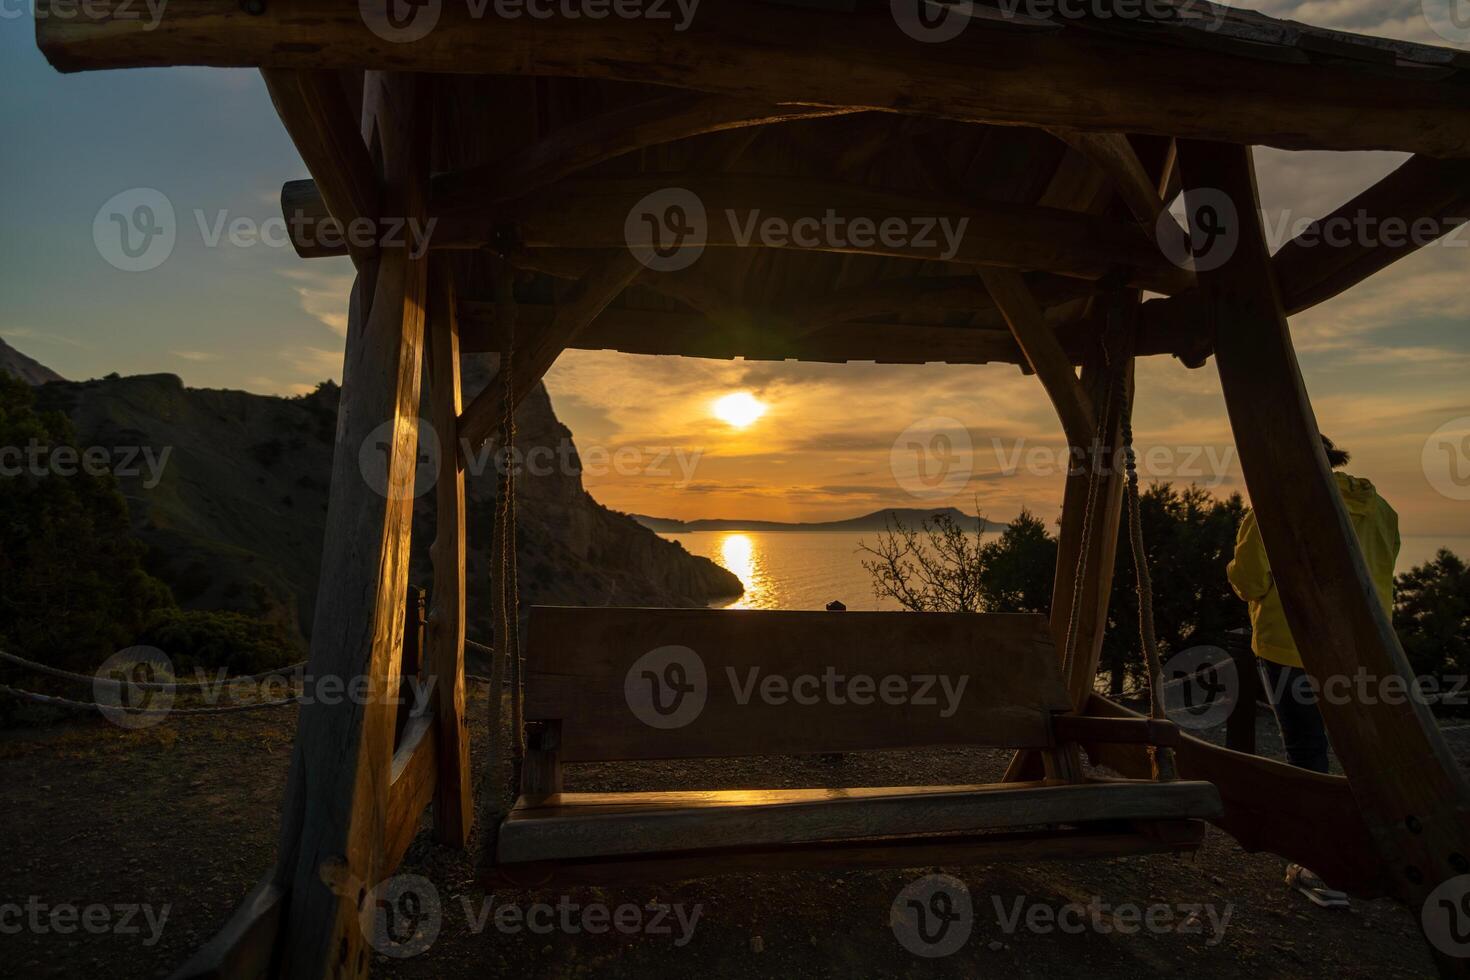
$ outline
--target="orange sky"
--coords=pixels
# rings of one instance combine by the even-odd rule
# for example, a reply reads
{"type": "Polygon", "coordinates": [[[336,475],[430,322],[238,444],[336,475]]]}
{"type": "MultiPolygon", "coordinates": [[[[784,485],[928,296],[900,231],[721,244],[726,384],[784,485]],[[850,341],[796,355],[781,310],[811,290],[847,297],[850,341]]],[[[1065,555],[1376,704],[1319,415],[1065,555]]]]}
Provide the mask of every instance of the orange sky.
{"type": "MultiPolygon", "coordinates": [[[[585,484],[601,502],[622,510],[660,516],[801,520],[841,518],[888,506],[959,506],[1007,521],[1024,505],[1049,520],[1057,514],[1063,480],[1058,454],[1065,448],[1055,416],[1038,383],[1011,366],[839,365],[704,360],[575,351],[563,355],[546,380],[555,405],[588,462],[585,484]],[[914,496],[892,463],[895,440],[916,423],[922,431],[947,426],[969,438],[971,451],[954,457],[962,479],[952,479],[941,497],[914,496]],[[713,417],[713,400],[736,391],[749,392],[768,406],[765,416],[740,430],[713,417]]],[[[1345,295],[1293,319],[1292,328],[1321,427],[1355,454],[1350,470],[1373,480],[1401,513],[1404,534],[1470,534],[1470,503],[1436,491],[1422,463],[1427,438],[1458,418],[1470,429],[1470,247],[1470,233],[1460,232],[1448,243],[1429,247],[1345,295]]],[[[1136,426],[1144,478],[1201,483],[1224,493],[1243,487],[1213,362],[1191,372],[1171,358],[1149,358],[1140,366],[1136,426]]],[[[1333,154],[1258,150],[1257,158],[1268,225],[1289,225],[1326,212],[1396,166],[1404,156],[1385,153],[1333,154]]]]}

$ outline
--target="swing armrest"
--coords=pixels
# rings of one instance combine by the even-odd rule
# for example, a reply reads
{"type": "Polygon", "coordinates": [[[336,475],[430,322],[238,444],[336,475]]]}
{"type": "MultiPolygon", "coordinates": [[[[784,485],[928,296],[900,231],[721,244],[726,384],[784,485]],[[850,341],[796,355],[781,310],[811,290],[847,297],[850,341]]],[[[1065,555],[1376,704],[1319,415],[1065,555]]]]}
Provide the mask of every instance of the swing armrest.
{"type": "Polygon", "coordinates": [[[1057,742],[1129,744],[1143,744],[1161,747],[1177,747],[1181,740],[1179,729],[1172,721],[1146,718],[1109,718],[1069,714],[1054,716],[1053,729],[1057,742]]]}

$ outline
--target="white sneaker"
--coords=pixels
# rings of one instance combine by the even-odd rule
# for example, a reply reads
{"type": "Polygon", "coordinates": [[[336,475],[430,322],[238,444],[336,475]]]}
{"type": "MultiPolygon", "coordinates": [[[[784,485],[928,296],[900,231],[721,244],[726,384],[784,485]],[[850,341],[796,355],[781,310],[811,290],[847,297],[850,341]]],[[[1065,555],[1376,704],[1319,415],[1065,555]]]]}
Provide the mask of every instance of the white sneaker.
{"type": "Polygon", "coordinates": [[[1294,888],[1320,907],[1327,908],[1349,908],[1349,901],[1346,893],[1329,887],[1320,877],[1310,870],[1298,864],[1292,863],[1286,869],[1285,882],[1288,887],[1294,888]]]}

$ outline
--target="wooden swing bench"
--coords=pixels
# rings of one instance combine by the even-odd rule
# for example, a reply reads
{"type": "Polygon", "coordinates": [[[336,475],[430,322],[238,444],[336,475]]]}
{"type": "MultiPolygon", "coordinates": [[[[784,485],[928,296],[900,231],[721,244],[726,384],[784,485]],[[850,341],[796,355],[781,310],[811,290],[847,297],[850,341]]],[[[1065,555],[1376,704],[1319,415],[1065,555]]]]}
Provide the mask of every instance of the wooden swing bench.
{"type": "Polygon", "coordinates": [[[1221,815],[1221,799],[1211,783],[1087,777],[1064,763],[1071,747],[1079,743],[1174,744],[1179,734],[1172,724],[1143,719],[1091,718],[1072,714],[1047,622],[1035,615],[533,607],[528,623],[525,715],[528,734],[520,796],[497,832],[490,875],[505,881],[566,883],[698,877],[737,871],[916,866],[1010,860],[1068,859],[1193,850],[1201,841],[1205,819],[1221,815]],[[562,764],[772,756],[954,746],[1041,750],[1048,762],[1046,780],[968,785],[590,793],[563,791],[562,764]],[[673,691],[678,686],[703,705],[685,706],[673,691]]]}

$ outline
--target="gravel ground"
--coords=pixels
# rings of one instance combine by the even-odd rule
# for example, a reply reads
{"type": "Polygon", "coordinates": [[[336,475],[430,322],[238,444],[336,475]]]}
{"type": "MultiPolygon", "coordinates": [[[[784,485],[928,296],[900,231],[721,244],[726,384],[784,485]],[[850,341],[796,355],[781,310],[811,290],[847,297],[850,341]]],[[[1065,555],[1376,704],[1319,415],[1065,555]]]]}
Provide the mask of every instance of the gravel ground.
{"type": "MultiPolygon", "coordinates": [[[[690,977],[1165,976],[1187,971],[1196,978],[1432,976],[1434,967],[1410,913],[1388,901],[1355,902],[1349,911],[1320,910],[1281,885],[1281,859],[1247,852],[1213,829],[1196,857],[1153,856],[1089,862],[835,873],[771,872],[623,888],[575,888],[562,893],[481,890],[467,855],[439,847],[421,833],[399,873],[428,877],[439,896],[439,933],[429,949],[410,959],[377,956],[374,973],[386,977],[690,977]],[[953,953],[938,958],[913,955],[890,925],[890,910],[906,886],[934,873],[947,873],[967,888],[973,908],[970,933],[953,953]],[[1170,916],[1168,928],[1130,930],[1133,913],[1157,906],[1155,924],[1170,916]],[[533,931],[539,906],[549,906],[558,921],[550,932],[533,931]],[[1091,906],[1099,915],[1071,916],[1071,909],[1091,906]]],[[[293,713],[279,711],[178,720],[131,732],[94,719],[8,732],[0,740],[0,780],[6,788],[0,842],[8,856],[0,880],[0,901],[31,910],[17,933],[2,919],[5,975],[19,977],[162,977],[212,933],[274,859],[278,818],[294,726],[293,713]],[[67,907],[85,907],[70,932],[67,907]]],[[[571,768],[568,788],[587,789],[953,783],[997,779],[1006,757],[990,750],[853,754],[840,761],[790,758],[571,768]]],[[[484,745],[485,694],[479,688],[472,703],[476,749],[484,745]]],[[[1259,726],[1259,752],[1280,753],[1274,726],[1263,712],[1259,726]]],[[[1470,760],[1470,728],[1448,733],[1463,765],[1470,760]]]]}

